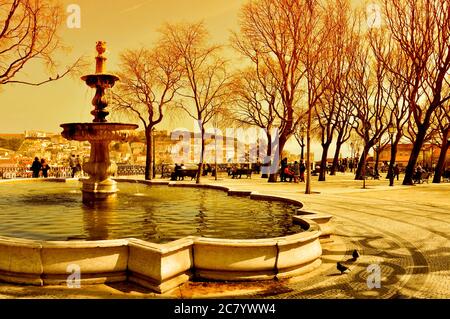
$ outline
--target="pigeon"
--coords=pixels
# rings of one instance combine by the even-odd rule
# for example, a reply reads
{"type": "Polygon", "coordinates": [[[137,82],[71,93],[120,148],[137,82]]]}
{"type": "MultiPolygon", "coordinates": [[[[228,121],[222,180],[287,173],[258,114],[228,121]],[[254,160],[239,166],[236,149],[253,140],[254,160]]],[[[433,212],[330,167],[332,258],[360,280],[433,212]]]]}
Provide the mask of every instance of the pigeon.
{"type": "Polygon", "coordinates": [[[359,254],[357,250],[355,249],[352,254],[352,261],[356,261],[360,255],[359,254]]]}
{"type": "Polygon", "coordinates": [[[337,271],[338,269],[341,273],[342,274],[347,270],[349,270],[349,268],[343,265],[339,262],[337,262],[337,271]]]}

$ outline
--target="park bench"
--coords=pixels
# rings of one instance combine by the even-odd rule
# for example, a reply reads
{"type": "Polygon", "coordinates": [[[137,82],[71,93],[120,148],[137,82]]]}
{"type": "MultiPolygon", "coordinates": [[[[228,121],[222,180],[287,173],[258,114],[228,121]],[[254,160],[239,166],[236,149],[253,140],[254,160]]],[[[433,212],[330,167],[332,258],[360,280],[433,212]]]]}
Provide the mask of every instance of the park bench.
{"type": "Polygon", "coordinates": [[[419,174],[416,173],[413,179],[414,183],[419,184],[424,183],[426,180],[427,184],[429,182],[429,178],[431,175],[431,173],[429,172],[423,172],[419,174]]]}
{"type": "Polygon", "coordinates": [[[251,178],[252,173],[252,169],[250,168],[240,168],[233,171],[231,171],[231,174],[232,178],[240,178],[243,176],[241,175],[246,175],[247,178],[251,178]]]}
{"type": "Polygon", "coordinates": [[[191,180],[195,179],[197,175],[198,169],[180,169],[173,172],[172,172],[171,176],[171,180],[184,180],[184,177],[191,177],[191,180]]]}
{"type": "Polygon", "coordinates": [[[380,175],[370,171],[368,173],[367,171],[365,175],[366,179],[374,179],[372,180],[378,179],[376,180],[380,179],[380,175]]]}

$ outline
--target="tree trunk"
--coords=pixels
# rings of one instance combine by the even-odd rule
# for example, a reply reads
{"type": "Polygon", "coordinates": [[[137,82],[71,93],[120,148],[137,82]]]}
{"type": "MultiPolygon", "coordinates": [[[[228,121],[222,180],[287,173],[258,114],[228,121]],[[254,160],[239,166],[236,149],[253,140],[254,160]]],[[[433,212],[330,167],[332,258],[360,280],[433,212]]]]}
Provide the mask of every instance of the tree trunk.
{"type": "Polygon", "coordinates": [[[334,155],[333,162],[330,173],[332,176],[336,175],[336,170],[338,169],[339,163],[339,158],[340,150],[342,146],[343,143],[339,141],[337,141],[336,144],[336,150],[334,155]]]}
{"type": "MultiPolygon", "coordinates": [[[[284,148],[286,142],[286,138],[284,136],[280,136],[279,138],[278,147],[278,160],[276,164],[277,169],[279,165],[279,164],[282,159],[282,152],[284,148]]],[[[273,183],[277,182],[278,174],[278,170],[276,169],[275,173],[271,172],[270,173],[269,177],[268,182],[273,183]]],[[[277,158],[273,159],[276,160],[276,159],[277,158]]]]}
{"type": "Polygon", "coordinates": [[[267,146],[266,155],[267,157],[265,158],[270,160],[269,161],[268,163],[263,163],[262,172],[261,178],[268,178],[269,176],[268,171],[271,164],[271,147],[272,143],[271,139],[271,135],[269,132],[269,130],[267,130],[266,136],[268,141],[267,146]]]}
{"type": "Polygon", "coordinates": [[[147,126],[145,130],[146,142],[147,146],[146,151],[146,160],[145,173],[145,177],[144,175],[145,180],[152,180],[152,174],[153,160],[152,156],[153,152],[152,153],[153,148],[152,131],[153,127],[149,126],[147,126]]]}
{"type": "Polygon", "coordinates": [[[311,194],[311,164],[310,159],[311,143],[311,117],[312,109],[313,108],[309,107],[308,114],[307,126],[306,139],[306,145],[307,149],[306,156],[306,166],[305,175],[306,173],[305,180],[305,194],[311,194]]]}
{"type": "Polygon", "coordinates": [[[321,145],[323,149],[321,160],[319,175],[319,181],[325,181],[326,179],[327,160],[329,145],[330,147],[330,143],[325,143],[321,145]]]}
{"type": "Polygon", "coordinates": [[[201,151],[199,165],[197,173],[196,182],[196,184],[199,184],[200,182],[201,177],[203,169],[203,164],[205,145],[204,135],[205,133],[204,127],[205,126],[201,125],[201,151]]]}
{"type": "Polygon", "coordinates": [[[215,176],[215,181],[219,180],[218,179],[218,171],[217,154],[217,144],[216,137],[217,133],[214,138],[215,148],[215,161],[214,168],[215,174],[214,178],[215,176]]]}
{"type": "Polygon", "coordinates": [[[357,169],[355,175],[355,180],[363,180],[364,177],[365,179],[365,173],[366,161],[368,153],[372,145],[368,144],[370,145],[365,145],[361,156],[359,161],[357,169]]]}
{"type": "Polygon", "coordinates": [[[443,142],[442,144],[438,162],[437,163],[433,180],[433,183],[439,183],[441,182],[441,178],[444,171],[447,151],[450,145],[448,142],[448,135],[449,131],[448,129],[444,132],[443,137],[443,142]]]}
{"type": "Polygon", "coordinates": [[[403,185],[413,185],[413,180],[414,170],[422,147],[424,143],[426,132],[428,127],[420,124],[418,133],[416,136],[416,140],[414,144],[413,143],[413,148],[406,168],[405,171],[405,176],[403,181],[403,185]]]}
{"type": "Polygon", "coordinates": [[[376,155],[375,153],[376,157],[375,159],[374,174],[377,176],[379,176],[379,169],[378,171],[379,163],[379,155],[381,150],[379,146],[378,146],[376,150],[376,155]]]}
{"type": "Polygon", "coordinates": [[[390,160],[389,164],[388,173],[387,177],[390,179],[392,178],[392,180],[395,178],[394,173],[394,164],[395,164],[398,147],[398,144],[401,138],[399,135],[391,146],[390,160]]]}

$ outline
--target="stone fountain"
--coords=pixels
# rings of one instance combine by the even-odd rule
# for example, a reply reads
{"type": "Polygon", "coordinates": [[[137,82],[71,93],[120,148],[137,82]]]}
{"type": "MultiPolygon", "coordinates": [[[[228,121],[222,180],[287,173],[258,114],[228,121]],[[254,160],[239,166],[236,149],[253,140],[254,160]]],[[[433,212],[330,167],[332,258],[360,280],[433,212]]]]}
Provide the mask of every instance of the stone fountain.
{"type": "Polygon", "coordinates": [[[112,123],[107,122],[106,117],[109,113],[106,109],[108,102],[106,95],[106,90],[112,88],[119,79],[116,75],[105,73],[105,63],[107,58],[104,55],[106,48],[106,43],[102,41],[98,41],[96,47],[98,54],[96,57],[96,70],[95,74],[86,75],[80,78],[90,87],[96,89],[95,95],[92,101],[94,108],[91,113],[94,117],[93,123],[70,123],[60,125],[63,129],[62,136],[68,140],[83,141],[87,141],[91,144],[90,157],[88,162],[83,165],[83,170],[89,174],[89,179],[83,179],[82,183],[83,203],[90,205],[100,202],[108,202],[116,196],[117,190],[117,183],[111,177],[115,171],[115,165],[110,161],[109,150],[109,146],[112,141],[127,141],[132,131],[138,128],[138,124],[112,123]]]}

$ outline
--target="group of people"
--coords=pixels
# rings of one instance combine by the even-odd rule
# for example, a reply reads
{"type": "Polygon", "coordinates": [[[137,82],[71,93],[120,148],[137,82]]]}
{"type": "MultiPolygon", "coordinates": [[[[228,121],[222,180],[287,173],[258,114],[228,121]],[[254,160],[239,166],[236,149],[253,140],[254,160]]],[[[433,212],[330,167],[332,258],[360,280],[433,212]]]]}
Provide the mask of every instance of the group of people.
{"type": "Polygon", "coordinates": [[[186,167],[183,163],[179,164],[175,163],[174,170],[172,173],[171,178],[171,180],[181,180],[183,179],[180,173],[180,171],[186,169],[186,167]]]}
{"type": "Polygon", "coordinates": [[[69,165],[71,168],[72,172],[71,177],[74,178],[76,174],[77,173],[82,171],[81,161],[79,155],[76,156],[73,154],[72,153],[69,159],[69,165]]]}
{"type": "Polygon", "coordinates": [[[207,163],[208,164],[203,164],[202,172],[203,170],[202,176],[206,176],[210,173],[212,174],[210,175],[214,177],[216,173],[215,168],[211,164],[207,163]]]}
{"type": "Polygon", "coordinates": [[[416,183],[420,183],[420,182],[422,179],[423,174],[428,172],[428,170],[423,168],[422,167],[421,165],[417,165],[414,174],[413,179],[416,183]]]}
{"type": "Polygon", "coordinates": [[[303,161],[303,159],[300,163],[296,161],[291,165],[288,164],[288,162],[287,158],[285,158],[281,161],[280,176],[281,182],[287,182],[287,178],[291,183],[293,179],[295,183],[301,182],[305,182],[305,175],[306,167],[303,161]]]}
{"type": "Polygon", "coordinates": [[[42,177],[47,178],[48,176],[48,172],[51,168],[50,167],[44,158],[38,159],[40,158],[36,157],[35,158],[31,166],[32,176],[34,178],[38,178],[42,172],[42,177]]]}

